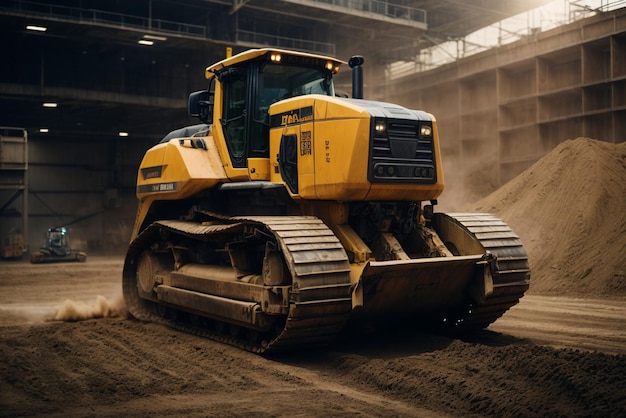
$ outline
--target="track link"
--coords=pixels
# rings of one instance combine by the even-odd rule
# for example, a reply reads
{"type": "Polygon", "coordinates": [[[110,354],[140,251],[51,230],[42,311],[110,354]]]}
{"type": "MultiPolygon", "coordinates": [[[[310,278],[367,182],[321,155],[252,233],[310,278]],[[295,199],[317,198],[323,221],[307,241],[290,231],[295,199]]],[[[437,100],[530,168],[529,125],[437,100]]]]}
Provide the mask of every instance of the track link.
{"type": "Polygon", "coordinates": [[[123,279],[124,296],[130,313],[138,319],[159,323],[194,334],[239,347],[251,352],[268,354],[304,346],[309,347],[325,344],[334,339],[344,326],[349,316],[351,308],[350,285],[350,267],[348,258],[341,244],[330,229],[318,218],[306,216],[258,217],[227,217],[213,214],[211,224],[186,221],[167,221],[155,222],[138,235],[129,247],[124,266],[123,279]],[[209,235],[232,234],[240,230],[247,225],[262,228],[275,239],[282,253],[292,278],[288,315],[277,322],[283,327],[254,342],[245,337],[226,335],[192,323],[166,319],[158,314],[155,302],[141,299],[137,289],[137,262],[140,255],[161,239],[163,231],[181,235],[194,240],[203,240],[209,235]]]}

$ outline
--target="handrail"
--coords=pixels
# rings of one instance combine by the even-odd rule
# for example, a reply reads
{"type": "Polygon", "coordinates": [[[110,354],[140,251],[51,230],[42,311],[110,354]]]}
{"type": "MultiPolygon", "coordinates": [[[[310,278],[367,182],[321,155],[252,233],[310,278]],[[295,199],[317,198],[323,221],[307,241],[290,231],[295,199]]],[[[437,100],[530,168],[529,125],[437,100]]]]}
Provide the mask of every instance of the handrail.
{"type": "Polygon", "coordinates": [[[319,3],[338,7],[348,9],[352,11],[368,13],[394,19],[403,20],[410,22],[417,22],[427,24],[426,10],[413,7],[390,3],[385,0],[295,0],[285,0],[288,2],[301,4],[308,2],[319,3]]]}
{"type": "Polygon", "coordinates": [[[206,38],[206,28],[203,26],[165,20],[92,9],[88,9],[20,0],[4,0],[0,6],[0,14],[4,11],[28,17],[39,17],[57,20],[102,26],[142,29],[148,31],[206,38]]]}
{"type": "Polygon", "coordinates": [[[235,35],[237,43],[246,43],[255,46],[267,46],[269,45],[281,48],[327,54],[331,56],[335,56],[335,44],[309,40],[286,37],[262,33],[239,29],[236,29],[235,35]]]}

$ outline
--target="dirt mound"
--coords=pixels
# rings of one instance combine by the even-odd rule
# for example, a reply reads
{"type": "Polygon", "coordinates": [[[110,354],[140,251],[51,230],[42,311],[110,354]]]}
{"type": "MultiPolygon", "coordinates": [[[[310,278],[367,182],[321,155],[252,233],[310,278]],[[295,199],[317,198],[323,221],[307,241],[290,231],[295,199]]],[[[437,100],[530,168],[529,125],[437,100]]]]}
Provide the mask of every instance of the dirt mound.
{"type": "MultiPolygon", "coordinates": [[[[456,340],[445,341],[445,337],[439,337],[441,347],[419,352],[421,346],[417,344],[412,347],[414,351],[401,357],[377,358],[376,352],[372,350],[365,355],[345,354],[337,359],[335,367],[351,384],[371,386],[378,393],[386,393],[403,401],[444,411],[452,416],[542,417],[553,416],[621,416],[626,410],[626,400],[618,387],[623,386],[615,375],[626,372],[624,356],[611,356],[600,353],[583,353],[576,350],[555,350],[517,341],[509,343],[501,341],[488,343],[456,340]]],[[[431,342],[436,342],[436,337],[431,337],[431,342]]]]}
{"type": "Polygon", "coordinates": [[[565,141],[524,172],[491,194],[471,206],[471,211],[482,211],[495,213],[511,226],[520,236],[528,252],[532,275],[530,292],[537,293],[576,296],[626,296],[626,143],[612,144],[586,138],[565,141]]]}

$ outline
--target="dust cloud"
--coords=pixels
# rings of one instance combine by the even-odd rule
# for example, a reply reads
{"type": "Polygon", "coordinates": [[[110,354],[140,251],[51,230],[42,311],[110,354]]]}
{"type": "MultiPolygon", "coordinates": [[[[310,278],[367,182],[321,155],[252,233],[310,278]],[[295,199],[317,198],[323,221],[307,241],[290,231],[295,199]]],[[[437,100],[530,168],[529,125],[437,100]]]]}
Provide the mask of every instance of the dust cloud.
{"type": "Polygon", "coordinates": [[[498,189],[498,173],[497,164],[492,162],[498,160],[494,151],[485,145],[476,148],[471,151],[466,151],[463,156],[455,152],[442,152],[445,189],[438,200],[437,212],[457,212],[498,189]]]}
{"type": "Polygon", "coordinates": [[[96,318],[119,317],[123,317],[127,315],[126,307],[123,299],[120,295],[111,300],[101,295],[97,295],[95,303],[88,303],[66,299],[53,315],[51,320],[56,321],[73,322],[96,318]]]}
{"type": "Polygon", "coordinates": [[[46,305],[38,306],[34,306],[23,304],[13,304],[9,306],[8,305],[0,306],[0,326],[7,325],[19,325],[45,323],[52,315],[51,312],[53,312],[55,308],[46,305]]]}

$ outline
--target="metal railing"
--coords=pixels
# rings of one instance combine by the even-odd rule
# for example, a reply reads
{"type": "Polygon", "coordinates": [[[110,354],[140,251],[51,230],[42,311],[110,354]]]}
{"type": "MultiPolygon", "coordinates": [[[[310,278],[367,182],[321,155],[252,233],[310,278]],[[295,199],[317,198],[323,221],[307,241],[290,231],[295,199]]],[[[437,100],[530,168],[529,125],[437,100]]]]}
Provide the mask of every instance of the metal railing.
{"type": "MultiPolygon", "coordinates": [[[[426,24],[427,22],[426,10],[392,3],[392,2],[381,0],[307,0],[311,2],[335,6],[341,8],[348,9],[351,11],[368,13],[383,17],[426,24]]],[[[287,2],[296,3],[302,3],[302,0],[286,0],[287,2]]]]}
{"type": "Polygon", "coordinates": [[[206,38],[206,28],[203,26],[146,17],[109,12],[100,10],[79,8],[20,0],[4,0],[0,5],[0,12],[5,11],[12,14],[28,17],[39,17],[63,21],[112,27],[137,29],[196,37],[206,38]]]}
{"type": "Polygon", "coordinates": [[[614,10],[618,8],[626,7],[626,0],[603,0],[601,1],[600,10],[607,12],[606,11],[614,10]]]}
{"type": "Polygon", "coordinates": [[[285,37],[238,29],[235,32],[235,39],[237,44],[245,44],[256,47],[261,46],[266,46],[310,52],[319,53],[335,56],[335,44],[308,40],[285,37]]]}
{"type": "Polygon", "coordinates": [[[387,69],[387,75],[391,80],[407,76],[418,72],[430,70],[455,61],[484,51],[495,47],[514,42],[529,36],[591,16],[599,12],[606,12],[626,7],[626,0],[554,0],[546,5],[520,14],[489,26],[465,37],[445,42],[423,49],[416,49],[417,56],[411,59],[395,62],[389,65],[387,69]],[[566,11],[558,16],[551,14],[549,19],[542,18],[532,19],[533,14],[542,15],[538,10],[552,5],[566,11]],[[474,35],[487,30],[492,31],[492,42],[484,42],[472,40],[474,35]],[[522,26],[509,28],[507,22],[513,20],[525,22],[522,26]]]}

